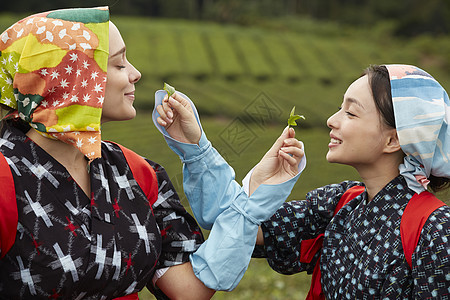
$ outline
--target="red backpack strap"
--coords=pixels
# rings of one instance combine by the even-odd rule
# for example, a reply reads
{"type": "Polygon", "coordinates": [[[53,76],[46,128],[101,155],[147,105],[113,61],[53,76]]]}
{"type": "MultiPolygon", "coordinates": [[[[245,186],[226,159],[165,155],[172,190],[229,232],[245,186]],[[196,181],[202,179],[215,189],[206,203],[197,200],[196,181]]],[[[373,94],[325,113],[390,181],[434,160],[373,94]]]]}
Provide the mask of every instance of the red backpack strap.
{"type": "Polygon", "coordinates": [[[134,178],[147,197],[149,201],[151,206],[157,201],[158,195],[158,183],[155,171],[145,159],[131,150],[119,144],[115,144],[120,147],[131,170],[134,178]]]}
{"type": "Polygon", "coordinates": [[[15,190],[14,183],[10,167],[7,162],[3,154],[0,151],[0,223],[0,259],[3,258],[12,246],[14,244],[17,230],[18,218],[18,213],[15,190]]]}
{"type": "Polygon", "coordinates": [[[402,215],[400,227],[400,233],[406,261],[412,270],[412,255],[416,248],[418,243],[423,226],[431,214],[440,207],[446,205],[446,204],[437,198],[431,193],[427,191],[425,191],[419,194],[416,193],[409,201],[402,215]]]}
{"type": "MultiPolygon", "coordinates": [[[[323,238],[324,234],[320,234],[319,236],[314,239],[305,240],[301,241],[301,253],[300,262],[305,263],[310,263],[317,252],[322,248],[323,242],[323,238]]],[[[314,268],[311,281],[311,286],[308,294],[306,298],[308,300],[314,300],[325,299],[322,289],[321,284],[320,257],[319,257],[314,268]]],[[[339,210],[350,201],[365,191],[365,186],[354,186],[346,191],[341,197],[334,211],[335,216],[339,210]]]]}
{"type": "Polygon", "coordinates": [[[353,186],[345,192],[344,193],[341,197],[336,207],[333,215],[336,215],[339,210],[345,205],[353,199],[361,194],[365,191],[365,187],[363,186],[353,186]]]}
{"type": "MultiPolygon", "coordinates": [[[[303,240],[301,243],[301,253],[300,262],[306,263],[310,263],[317,252],[321,249],[322,245],[322,240],[323,234],[322,234],[313,239],[303,240]]],[[[341,197],[338,203],[335,208],[333,215],[336,215],[339,210],[346,204],[357,196],[364,192],[365,187],[361,186],[354,186],[346,191],[341,197]]]]}
{"type": "Polygon", "coordinates": [[[113,298],[113,300],[139,300],[139,298],[138,293],[134,293],[129,295],[116,298],[113,298]]]}

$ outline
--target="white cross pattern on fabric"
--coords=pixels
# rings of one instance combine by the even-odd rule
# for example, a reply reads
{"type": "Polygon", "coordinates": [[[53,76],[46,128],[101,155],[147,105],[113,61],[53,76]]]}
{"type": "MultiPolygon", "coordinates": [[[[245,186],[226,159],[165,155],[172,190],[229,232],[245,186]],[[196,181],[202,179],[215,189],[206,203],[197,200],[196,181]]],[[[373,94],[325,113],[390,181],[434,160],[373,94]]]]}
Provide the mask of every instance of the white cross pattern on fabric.
{"type": "Polygon", "coordinates": [[[13,169],[16,174],[16,175],[21,176],[22,176],[19,170],[16,166],[14,162],[10,158],[6,157],[5,158],[9,166],[13,169]]]}
{"type": "Polygon", "coordinates": [[[113,276],[113,280],[118,280],[119,278],[121,266],[121,252],[117,250],[115,240],[114,242],[114,249],[112,262],[112,266],[116,268],[115,272],[113,276]]]}
{"type": "Polygon", "coordinates": [[[111,166],[114,176],[115,181],[118,183],[120,189],[125,189],[128,197],[131,200],[135,198],[133,193],[131,189],[130,183],[126,175],[120,175],[116,166],[111,166]]]}
{"type": "Polygon", "coordinates": [[[74,282],[76,282],[79,280],[75,264],[70,255],[64,255],[58,243],[55,243],[53,246],[58,256],[61,265],[65,273],[70,272],[72,276],[74,282]]]}
{"type": "Polygon", "coordinates": [[[34,202],[33,201],[27,191],[25,190],[24,192],[27,199],[31,208],[35,214],[38,218],[41,217],[46,225],[48,227],[54,226],[53,225],[53,224],[49,218],[46,211],[45,210],[38,201],[34,202]]]}
{"type": "Polygon", "coordinates": [[[83,292],[79,294],[77,298],[73,299],[75,300],[79,300],[83,299],[86,294],[87,294],[87,292],[83,292]]]}
{"type": "Polygon", "coordinates": [[[22,240],[25,230],[21,224],[22,223],[18,222],[17,229],[16,237],[17,235],[21,241],[22,240]]]}
{"type": "Polygon", "coordinates": [[[72,203],[67,200],[66,199],[65,205],[73,215],[77,215],[81,212],[79,210],[72,205],[72,203]]]}
{"type": "Polygon", "coordinates": [[[0,138],[0,147],[4,146],[9,148],[9,149],[13,150],[14,146],[15,145],[11,142],[3,138],[0,138]]]}
{"type": "Polygon", "coordinates": [[[93,176],[97,179],[100,179],[102,186],[105,189],[106,199],[108,203],[111,203],[111,199],[109,183],[104,175],[103,165],[99,165],[99,168],[100,174],[95,174],[95,176],[93,176]]]}
{"type": "Polygon", "coordinates": [[[127,294],[132,294],[134,291],[137,284],[137,283],[135,280],[127,289],[125,292],[127,294]]]}
{"type": "Polygon", "coordinates": [[[181,219],[182,217],[175,212],[172,213],[163,218],[163,221],[166,222],[171,221],[177,219],[181,219]]]}
{"type": "Polygon", "coordinates": [[[84,207],[81,211],[89,217],[91,217],[91,212],[88,208],[84,207]]]}
{"type": "Polygon", "coordinates": [[[132,217],[135,223],[136,230],[138,234],[140,239],[144,240],[146,251],[146,253],[150,253],[150,248],[148,236],[148,233],[145,227],[141,225],[138,218],[136,214],[131,214],[132,217]]]}
{"type": "Polygon", "coordinates": [[[25,158],[22,158],[22,162],[35,174],[38,179],[42,179],[42,177],[46,177],[49,181],[51,183],[57,188],[59,184],[58,180],[49,172],[47,171],[52,167],[52,163],[48,162],[44,165],[37,163],[34,165],[29,161],[25,158]]]}
{"type": "Polygon", "coordinates": [[[27,285],[28,285],[30,292],[33,295],[37,295],[32,277],[29,268],[24,268],[24,265],[22,260],[20,256],[17,256],[16,258],[18,262],[20,269],[20,275],[23,283],[27,285]]]}
{"type": "Polygon", "coordinates": [[[95,261],[99,266],[95,279],[100,279],[104,269],[106,257],[107,250],[103,248],[102,247],[102,236],[101,234],[97,234],[97,235],[96,256],[95,261]]]}
{"type": "Polygon", "coordinates": [[[160,205],[165,202],[170,197],[174,195],[174,194],[173,190],[169,190],[165,193],[158,192],[158,197],[157,201],[153,204],[153,207],[156,207],[160,205]]]}
{"type": "Polygon", "coordinates": [[[88,230],[85,224],[83,224],[80,226],[84,233],[87,239],[91,241],[92,238],[89,231],[88,230]]]}
{"type": "Polygon", "coordinates": [[[176,248],[180,248],[185,252],[193,252],[197,249],[195,249],[196,241],[194,240],[186,240],[182,241],[173,241],[170,245],[176,248]]]}
{"type": "Polygon", "coordinates": [[[108,223],[112,222],[111,221],[111,219],[110,214],[106,213],[104,215],[104,220],[108,223]]]}
{"type": "Polygon", "coordinates": [[[3,138],[0,138],[0,147],[5,146],[12,150],[14,149],[14,143],[11,142],[7,139],[10,137],[11,133],[12,132],[8,130],[4,133],[3,138]]]}

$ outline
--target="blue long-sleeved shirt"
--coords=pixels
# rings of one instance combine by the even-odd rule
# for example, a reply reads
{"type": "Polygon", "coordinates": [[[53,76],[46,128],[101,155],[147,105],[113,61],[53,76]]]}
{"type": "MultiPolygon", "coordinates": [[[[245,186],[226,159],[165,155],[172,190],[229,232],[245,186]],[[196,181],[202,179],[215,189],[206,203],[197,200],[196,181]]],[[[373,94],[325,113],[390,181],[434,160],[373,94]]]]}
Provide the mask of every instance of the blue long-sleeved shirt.
{"type": "MultiPolygon", "coordinates": [[[[190,257],[195,275],[208,287],[217,290],[231,290],[235,288],[246,271],[256,240],[256,236],[259,225],[273,214],[284,202],[289,195],[302,170],[294,177],[282,183],[273,185],[261,185],[249,196],[235,180],[235,172],[213,147],[204,134],[203,130],[198,144],[188,144],[179,142],[170,137],[166,130],[155,121],[159,115],[156,110],[156,106],[161,104],[165,91],[157,91],[155,95],[155,109],[153,113],[153,119],[156,127],[160,130],[169,146],[174,152],[178,154],[183,163],[183,183],[184,191],[197,220],[202,227],[211,230],[208,240],[190,257]]],[[[195,107],[191,102],[194,111],[201,127],[195,107]]],[[[305,164],[304,159],[301,164],[302,168],[305,164]]],[[[186,99],[190,101],[188,97],[182,94],[186,99]]]]}

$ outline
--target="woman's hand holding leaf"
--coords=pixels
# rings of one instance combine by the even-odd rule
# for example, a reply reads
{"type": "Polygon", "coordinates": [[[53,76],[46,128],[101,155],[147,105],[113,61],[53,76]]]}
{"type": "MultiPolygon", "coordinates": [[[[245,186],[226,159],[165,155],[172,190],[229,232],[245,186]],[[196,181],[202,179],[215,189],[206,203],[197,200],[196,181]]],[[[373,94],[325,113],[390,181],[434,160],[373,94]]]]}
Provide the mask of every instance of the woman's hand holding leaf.
{"type": "Polygon", "coordinates": [[[164,98],[162,104],[157,106],[157,110],[160,115],[157,119],[158,124],[165,127],[168,134],[174,139],[180,142],[193,144],[197,144],[201,136],[201,130],[189,101],[176,92],[172,87],[166,89],[167,83],[164,89],[169,92],[164,98]],[[172,95],[169,98],[168,95],[172,95]]]}
{"type": "Polygon", "coordinates": [[[287,181],[298,173],[298,166],[304,155],[304,153],[301,142],[295,138],[295,132],[293,128],[286,127],[281,135],[255,168],[250,181],[250,195],[261,184],[278,184],[287,181]]]}

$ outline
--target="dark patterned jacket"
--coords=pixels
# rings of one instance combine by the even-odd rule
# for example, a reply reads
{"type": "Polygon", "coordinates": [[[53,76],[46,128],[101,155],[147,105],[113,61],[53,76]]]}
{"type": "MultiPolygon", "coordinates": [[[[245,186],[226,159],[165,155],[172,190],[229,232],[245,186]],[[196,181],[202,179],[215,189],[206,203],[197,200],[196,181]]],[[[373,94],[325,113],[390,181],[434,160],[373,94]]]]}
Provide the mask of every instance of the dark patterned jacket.
{"type": "Polygon", "coordinates": [[[106,142],[102,142],[102,157],[92,161],[90,169],[91,189],[90,198],[85,194],[62,165],[15,127],[8,127],[0,140],[0,149],[10,165],[14,180],[19,218],[15,243],[0,263],[0,299],[109,299],[140,291],[146,284],[152,290],[152,278],[156,270],[189,261],[189,254],[195,251],[204,240],[197,223],[184,209],[164,169],[155,163],[147,161],[155,171],[158,185],[158,199],[151,199],[152,206],[134,177],[119,146],[106,142]]]}
{"type": "Polygon", "coordinates": [[[302,271],[312,272],[316,260],[309,264],[300,263],[300,241],[316,237],[321,233],[325,233],[321,258],[321,281],[326,299],[450,299],[450,209],[447,205],[439,208],[432,214],[424,225],[417,247],[412,257],[412,271],[406,261],[400,235],[400,220],[407,203],[414,193],[407,186],[403,177],[399,176],[393,180],[369,202],[365,192],[348,203],[333,217],[334,208],[344,192],[351,187],[360,183],[348,181],[319,188],[307,194],[306,200],[285,203],[269,220],[262,224],[265,245],[258,255],[265,256],[273,269],[284,274],[290,274],[302,271]]]}

